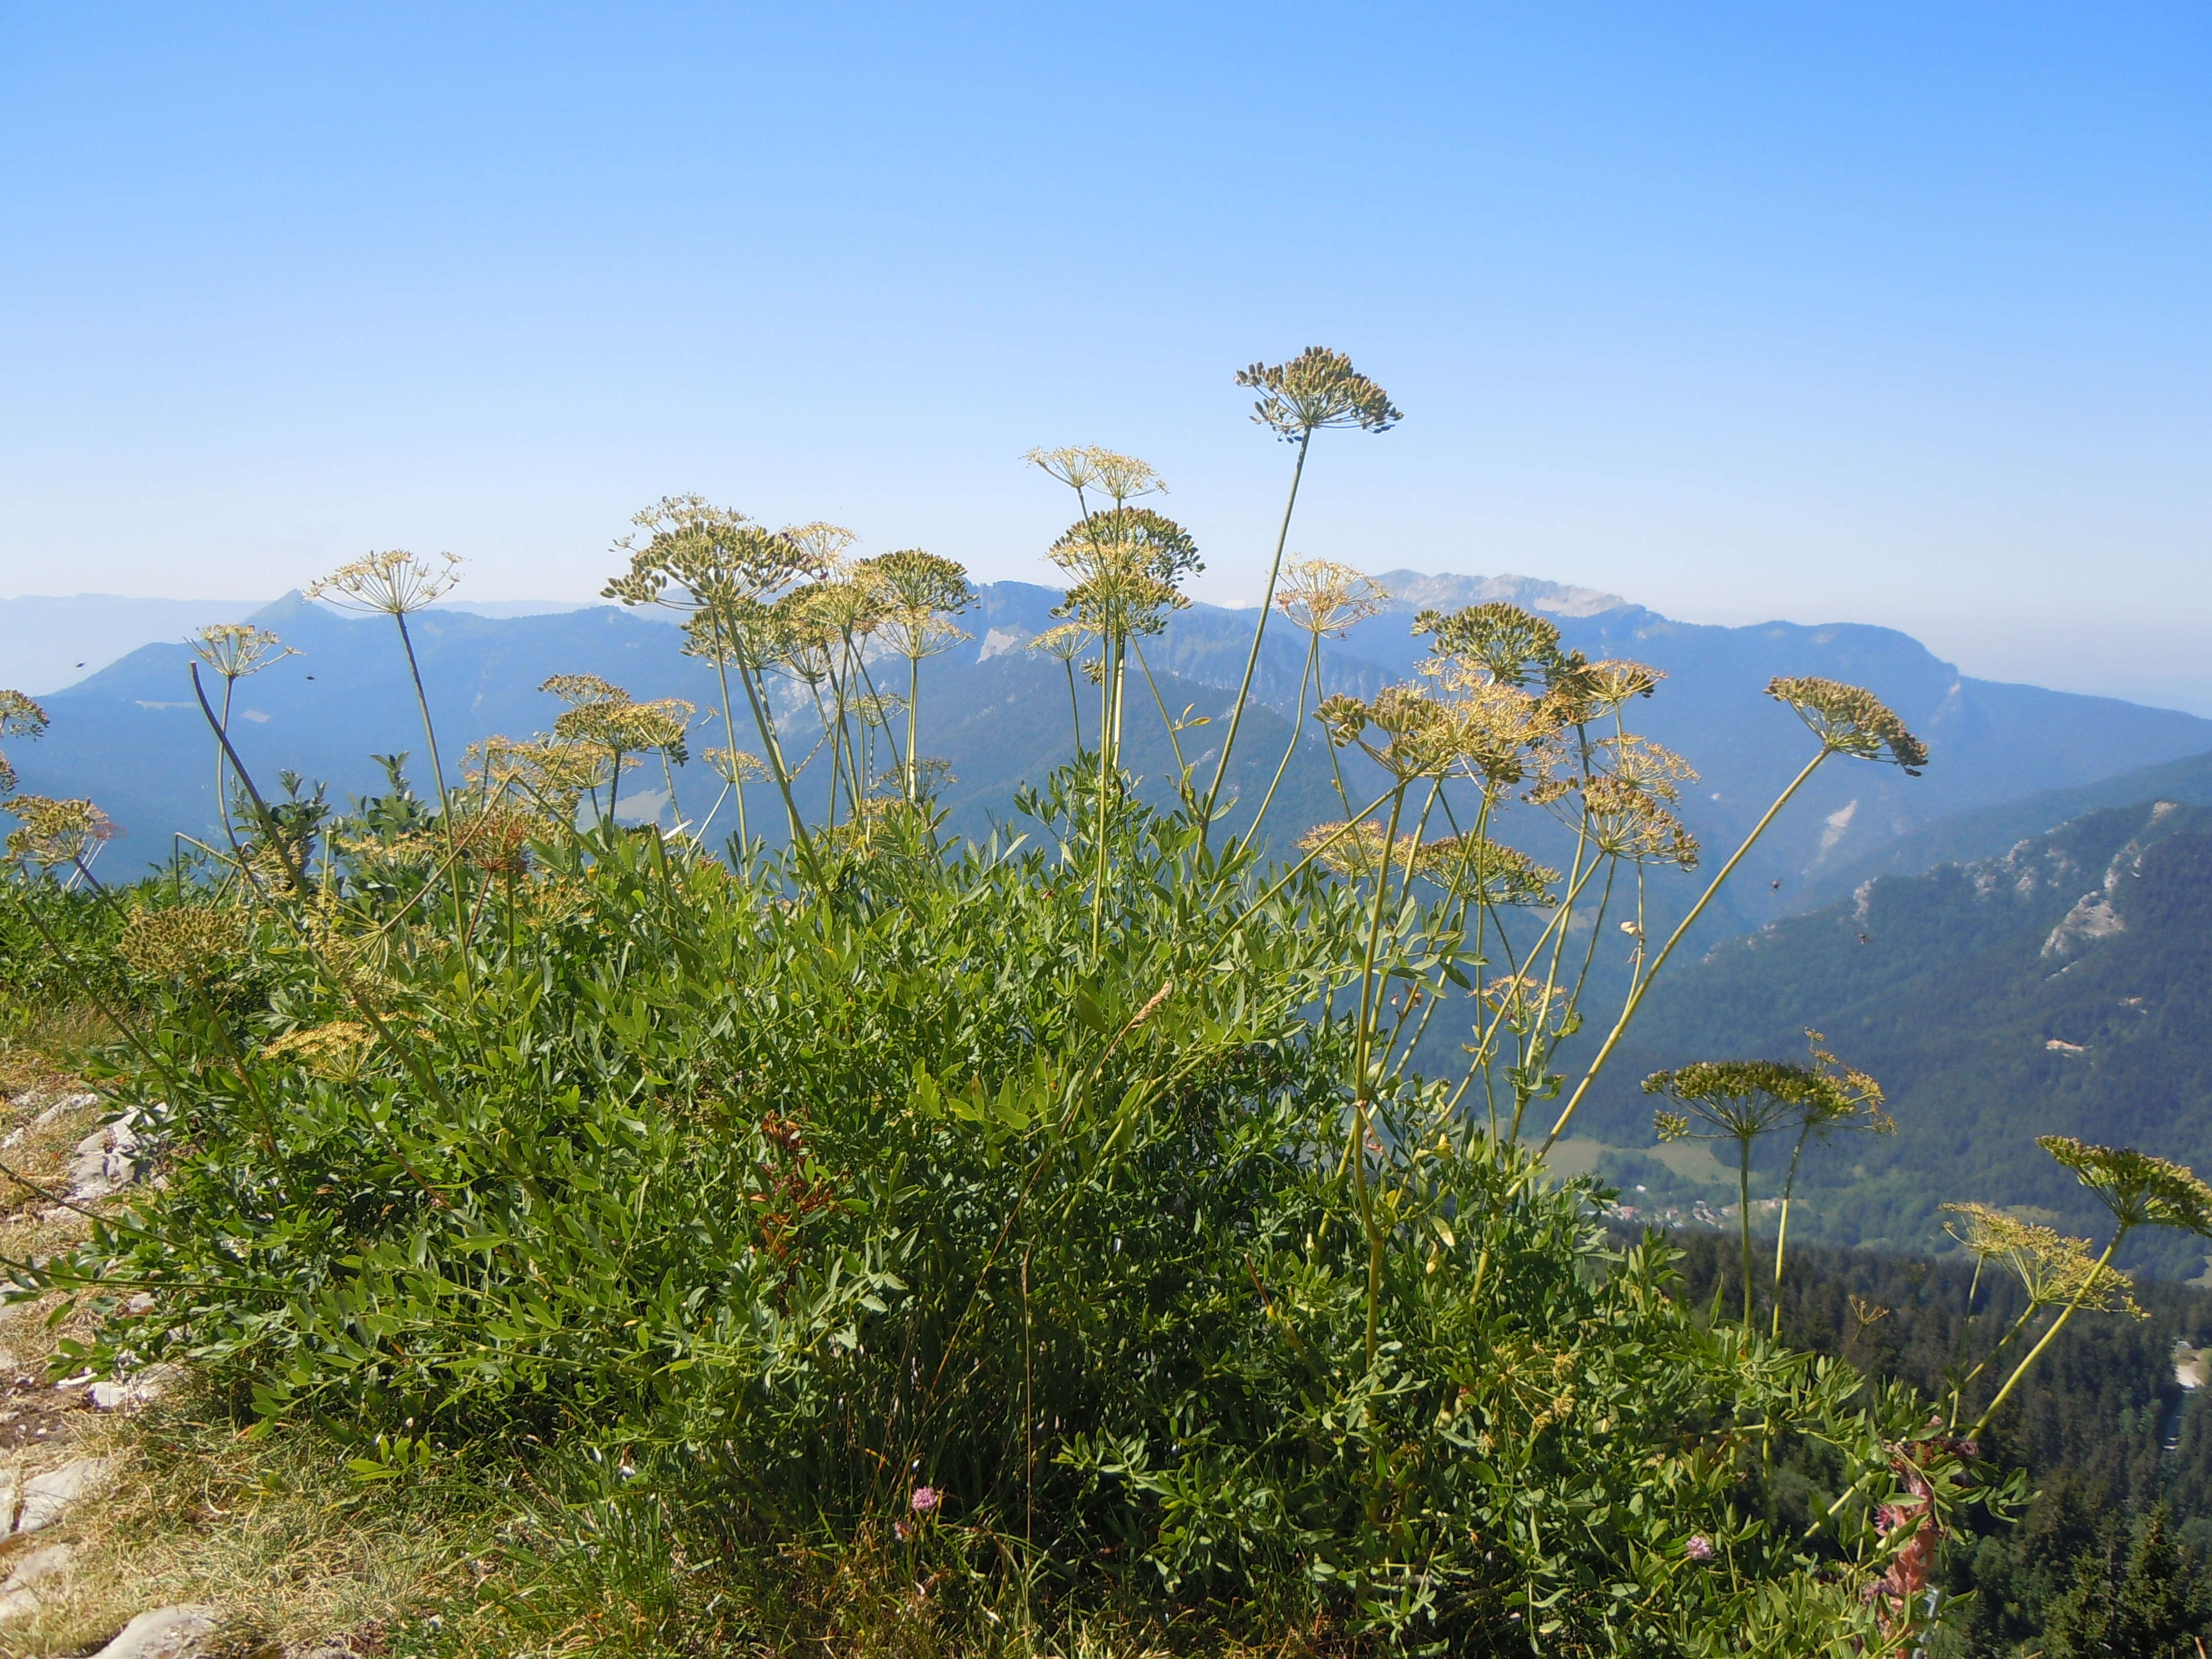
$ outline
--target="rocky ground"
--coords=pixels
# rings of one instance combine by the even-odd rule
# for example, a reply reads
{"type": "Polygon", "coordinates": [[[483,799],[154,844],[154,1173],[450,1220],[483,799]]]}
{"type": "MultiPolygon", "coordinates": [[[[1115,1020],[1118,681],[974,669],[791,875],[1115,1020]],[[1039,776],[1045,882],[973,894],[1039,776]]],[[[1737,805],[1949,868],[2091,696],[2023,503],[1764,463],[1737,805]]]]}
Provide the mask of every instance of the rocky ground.
{"type": "MultiPolygon", "coordinates": [[[[48,1299],[0,1308],[0,1656],[99,1656],[100,1659],[332,1659],[383,1651],[381,1632],[372,1620],[340,1636],[298,1636],[296,1606],[277,1609],[275,1580],[240,1568],[240,1551],[225,1549],[228,1533],[245,1537],[248,1514],[267,1524],[267,1503],[237,1508],[235,1470],[211,1469],[198,1480],[197,1510],[180,1501],[196,1477],[175,1455],[175,1425],[157,1432],[154,1424],[188,1391],[190,1380],[165,1367],[120,1380],[52,1376],[49,1360],[76,1322],[48,1299]],[[179,1549],[179,1526],[191,1526],[208,1593],[183,1598],[173,1592],[191,1587],[193,1552],[179,1549]]],[[[146,1176],[129,1122],[71,1079],[20,1072],[1,1082],[0,1257],[18,1261],[44,1255],[85,1236],[90,1216],[146,1176]]],[[[286,1550],[263,1539],[252,1566],[283,1564],[286,1550]]],[[[298,1565],[311,1571],[328,1565],[328,1551],[307,1550],[298,1565]]]]}

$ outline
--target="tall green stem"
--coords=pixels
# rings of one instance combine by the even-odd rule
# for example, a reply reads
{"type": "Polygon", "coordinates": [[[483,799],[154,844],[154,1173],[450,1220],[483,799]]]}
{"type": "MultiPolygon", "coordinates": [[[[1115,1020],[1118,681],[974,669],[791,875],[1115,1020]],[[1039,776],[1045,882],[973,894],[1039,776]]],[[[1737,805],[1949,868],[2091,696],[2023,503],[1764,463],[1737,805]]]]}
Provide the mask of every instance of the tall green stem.
{"type": "Polygon", "coordinates": [[[1380,1295],[1382,1255],[1381,1237],[1374,1221],[1372,1195],[1366,1175],[1366,1144],[1370,1131],[1369,1066],[1376,1001],[1375,969],[1395,844],[1407,786],[1401,780],[1393,794],[1363,965],[1362,997],[1354,1049],[1354,1108],[1351,1155],[1364,1233],[1369,1247],[1365,1350],[1367,1364],[1371,1370],[1378,1348],[1380,1295]]]}
{"type": "Polygon", "coordinates": [[[1109,799],[1115,762],[1114,736],[1117,726],[1111,696],[1118,677],[1119,641],[1109,637],[1101,664],[1101,724],[1097,814],[1097,844],[1091,948],[1095,957],[1101,948],[1109,869],[1109,799]]]}
{"type": "Polygon", "coordinates": [[[907,709],[907,795],[909,804],[918,803],[918,683],[919,657],[909,655],[909,690],[907,709]]]}
{"type": "Polygon", "coordinates": [[[449,816],[448,795],[437,742],[416,657],[404,613],[394,611],[394,616],[405,653],[432,763],[442,816],[449,816]]]}
{"type": "MultiPolygon", "coordinates": [[[[403,644],[431,759],[440,805],[441,818],[450,850],[456,843],[451,804],[433,722],[404,612],[392,611],[403,644]]],[[[456,945],[465,974],[471,973],[466,940],[466,901],[464,894],[465,878],[458,860],[451,869],[452,897],[456,932],[456,945]]]]}
{"type": "MultiPolygon", "coordinates": [[[[1802,1127],[1792,1153],[1779,1212],[1778,1237],[1775,1254],[1772,1285],[1773,1304],[1771,1335],[1779,1340],[1784,1251],[1795,1182],[1803,1147],[1811,1132],[1812,1126],[1809,1119],[1802,1127]]],[[[1968,1312],[1971,1317],[1971,1296],[1968,1312]]]]}
{"type": "MultiPolygon", "coordinates": [[[[226,760],[224,748],[219,741],[216,750],[216,793],[222,823],[227,836],[235,845],[235,837],[228,809],[228,797],[225,787],[226,760]]],[[[235,680],[226,674],[219,731],[227,734],[235,680]]]]}
{"type": "MultiPolygon", "coordinates": [[[[2081,1304],[2079,1298],[2068,1304],[2032,1349],[2023,1357],[1964,1437],[1978,1440],[2000,1407],[2040,1355],[2062,1330],[2081,1304]]],[[[2117,1229],[2113,1237],[2096,1264],[2100,1270],[2108,1265],[2130,1228],[2124,1224],[2117,1229]]],[[[2092,1275],[2092,1284],[2102,1275],[2092,1275]]]]}
{"type": "Polygon", "coordinates": [[[1306,688],[1317,674],[1320,634],[1313,634],[1307,665],[1302,676],[1289,744],[1251,823],[1244,833],[1247,845],[1255,842],[1261,823],[1297,748],[1306,710],[1306,688]]]}
{"type": "Polygon", "coordinates": [[[1730,874],[1802,785],[1833,751],[1825,747],[1813,757],[1775,800],[1741,844],[1713,879],[1634,986],[1616,1023],[1537,1152],[1543,1157],[1561,1135],[1579,1104],[1617,1046],[1650,986],[1674,949],[1730,874]]]}
{"type": "Polygon", "coordinates": [[[720,620],[710,609],[708,612],[709,633],[720,693],[726,741],[729,749],[729,768],[722,796],[719,798],[701,825],[700,838],[703,845],[708,829],[720,809],[721,799],[735,791],[738,823],[738,840],[741,847],[747,842],[747,829],[742,774],[738,762],[732,701],[729,693],[726,642],[722,636],[720,620]]]}
{"type": "Polygon", "coordinates": [[[1281,526],[1246,665],[1218,761],[1215,776],[1208,791],[1200,820],[1201,846],[1209,828],[1260,660],[1262,641],[1273,605],[1300,483],[1310,441],[1312,428],[1307,428],[1300,437],[1297,459],[1281,526]]]}
{"type": "Polygon", "coordinates": [[[1739,1208],[1743,1321],[1746,1333],[1750,1331],[1753,1316],[1753,1260],[1748,1191],[1752,1141],[1747,1135],[1739,1138],[1739,1208]]]}
{"type": "Polygon", "coordinates": [[[740,678],[769,764],[787,809],[787,821],[793,843],[818,888],[822,883],[821,872],[793,798],[789,773],[771,720],[750,672],[740,667],[740,678]]]}

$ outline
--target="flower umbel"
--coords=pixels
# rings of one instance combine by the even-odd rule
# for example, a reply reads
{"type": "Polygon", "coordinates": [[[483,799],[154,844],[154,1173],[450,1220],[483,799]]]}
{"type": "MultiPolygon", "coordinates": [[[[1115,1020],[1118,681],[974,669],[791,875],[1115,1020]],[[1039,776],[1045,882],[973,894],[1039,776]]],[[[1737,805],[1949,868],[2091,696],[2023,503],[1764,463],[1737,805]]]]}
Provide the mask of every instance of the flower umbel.
{"type": "Polygon", "coordinates": [[[1912,735],[1893,711],[1864,689],[1817,677],[1775,678],[1767,689],[1768,695],[1792,708],[1827,750],[1899,765],[1908,775],[1917,775],[1929,757],[1926,744],[1912,735]]]}
{"type": "Polygon", "coordinates": [[[2042,1307],[2076,1303],[2092,1311],[2127,1312],[2139,1318],[2148,1316],[2134,1303],[2129,1275],[2097,1260],[2088,1243],[2023,1220],[2003,1211],[1977,1202],[1943,1205],[1943,1210],[1960,1218],[1946,1225],[1946,1231],[1980,1261],[1997,1262],[2020,1280],[2033,1305],[2042,1307]]]}
{"type": "Polygon", "coordinates": [[[320,599],[342,608],[401,617],[422,610],[451,588],[459,579],[459,556],[447,552],[436,556],[436,562],[400,549],[370,554],[346,564],[303,589],[304,599],[320,599]]]}
{"type": "MultiPolygon", "coordinates": [[[[11,690],[0,690],[0,737],[25,737],[35,738],[41,735],[48,724],[48,715],[40,705],[23,693],[11,690]]],[[[0,796],[12,793],[17,784],[17,775],[3,753],[0,753],[0,796]]]]}
{"type": "Polygon", "coordinates": [[[292,1060],[316,1077],[336,1081],[357,1081],[374,1036],[368,1028],[356,1022],[341,1021],[295,1031],[273,1040],[261,1049],[264,1059],[292,1060]]]}
{"type": "Polygon", "coordinates": [[[218,623],[199,629],[189,641],[194,653],[216,673],[229,682],[244,678],[288,656],[300,654],[293,647],[283,647],[278,636],[271,631],[246,623],[218,623]]]}
{"type": "Polygon", "coordinates": [[[1322,637],[1342,637],[1352,627],[1382,612],[1392,596],[1378,584],[1350,565],[1322,559],[1296,560],[1286,566],[1275,605],[1292,624],[1305,632],[1322,637]]]}
{"type": "Polygon", "coordinates": [[[2063,1135],[2039,1136],[2038,1144],[2070,1170],[2106,1205],[2124,1230],[2146,1224],[2172,1227],[2212,1237],[2212,1188],[2185,1166],[2131,1149],[2094,1146],[2063,1135]]]}
{"type": "Polygon", "coordinates": [[[5,845],[9,856],[50,868],[68,865],[79,866],[104,842],[121,832],[89,799],[58,799],[32,795],[16,795],[8,801],[6,810],[20,819],[20,827],[9,835],[5,845]]]}
{"type": "Polygon", "coordinates": [[[1356,427],[1372,433],[1388,430],[1403,417],[1378,384],[1355,370],[1348,356],[1315,345],[1283,365],[1255,364],[1237,374],[1237,385],[1261,392],[1255,404],[1254,422],[1268,427],[1286,441],[1298,441],[1323,427],[1356,427]]]}
{"type": "Polygon", "coordinates": [[[125,926],[116,949],[131,970],[149,978],[204,980],[243,948],[246,934],[242,919],[235,911],[207,905],[188,904],[144,908],[133,913],[125,926]]]}

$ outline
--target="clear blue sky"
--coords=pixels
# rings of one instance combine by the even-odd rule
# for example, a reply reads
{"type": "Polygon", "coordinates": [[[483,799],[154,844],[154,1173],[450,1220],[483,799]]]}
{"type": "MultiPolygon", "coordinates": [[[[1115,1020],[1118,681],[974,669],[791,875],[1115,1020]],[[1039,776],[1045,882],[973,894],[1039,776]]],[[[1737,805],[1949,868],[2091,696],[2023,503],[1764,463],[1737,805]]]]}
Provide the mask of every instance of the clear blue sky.
{"type": "Polygon", "coordinates": [[[1103,441],[1153,460],[1208,556],[1207,598],[1254,594],[1287,457],[1245,421],[1232,370],[1320,341],[1349,350],[1407,411],[1399,431],[1326,440],[1295,545],[1366,565],[1529,573],[1601,586],[1697,620],[1869,620],[1907,627],[1976,673],[2172,697],[2212,706],[2212,7],[2195,4],[952,7],[105,5],[50,2],[0,8],[0,592],[273,593],[372,545],[464,552],[477,598],[587,594],[628,513],[662,492],[697,489],[771,521],[827,517],[860,530],[870,550],[921,544],[993,576],[1031,576],[1066,507],[1015,458],[1033,443],[1103,441]]]}

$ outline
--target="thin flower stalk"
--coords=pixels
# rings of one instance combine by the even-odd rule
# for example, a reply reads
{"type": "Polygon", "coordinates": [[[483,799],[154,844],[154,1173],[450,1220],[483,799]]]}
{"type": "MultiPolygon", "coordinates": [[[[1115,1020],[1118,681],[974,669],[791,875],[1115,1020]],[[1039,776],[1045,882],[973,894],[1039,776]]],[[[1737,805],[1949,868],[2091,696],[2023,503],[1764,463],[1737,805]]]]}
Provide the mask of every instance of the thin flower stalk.
{"type": "Polygon", "coordinates": [[[2136,1150],[2090,1145],[2067,1136],[2039,1136],[2039,1144],[2078,1177],[2113,1215],[2116,1227],[2111,1241],[2039,1340],[2019,1362],[1966,1433],[1978,1439],[2002,1404],[2078,1310],[2104,1289],[2106,1273],[2122,1243],[2136,1229],[2144,1226],[2168,1227],[2212,1238],[2212,1188],[2186,1167],[2136,1150]]]}
{"type": "Polygon", "coordinates": [[[1768,695],[1794,708],[1819,740],[1820,747],[1771,805],[1667,939],[1658,954],[1633,981],[1622,1012],[1538,1150],[1540,1158],[1557,1142],[1626,1032],[1652,981],[1716,894],[1803,784],[1834,754],[1894,763],[1909,775],[1917,775],[1928,759],[1928,750],[1887,708],[1861,690],[1824,680],[1778,678],[1769,684],[1768,695]]]}
{"type": "Polygon", "coordinates": [[[1291,479],[1246,664],[1234,702],[1212,780],[1199,816],[1201,841],[1215,813],[1259,663],[1267,623],[1274,604],[1292,518],[1313,433],[1325,427],[1347,426],[1377,433],[1388,430],[1402,417],[1378,384],[1355,372],[1347,356],[1325,348],[1313,347],[1285,364],[1272,367],[1257,363],[1238,374],[1237,384],[1261,391],[1253,419],[1298,447],[1291,479]]]}

